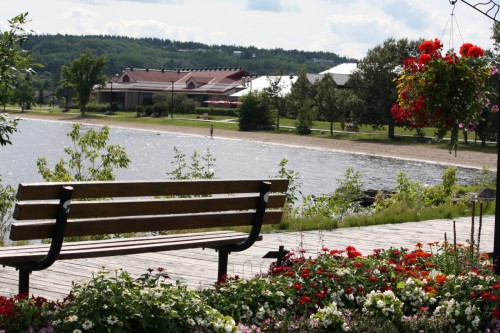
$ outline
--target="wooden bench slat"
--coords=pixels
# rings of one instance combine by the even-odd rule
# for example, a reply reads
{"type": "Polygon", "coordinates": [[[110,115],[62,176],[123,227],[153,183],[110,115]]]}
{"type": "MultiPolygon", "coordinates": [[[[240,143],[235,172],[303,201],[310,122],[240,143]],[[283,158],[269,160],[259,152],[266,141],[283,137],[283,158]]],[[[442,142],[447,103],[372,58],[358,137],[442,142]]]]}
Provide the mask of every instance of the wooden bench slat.
{"type": "MultiPolygon", "coordinates": [[[[125,238],[115,239],[109,242],[101,241],[96,241],[82,242],[78,245],[74,243],[65,243],[62,248],[58,260],[101,257],[132,254],[138,253],[157,252],[201,247],[210,248],[242,241],[247,238],[247,233],[231,232],[218,233],[213,233],[182,234],[176,235],[147,237],[147,242],[142,238],[125,238]]],[[[17,251],[0,251],[0,264],[7,265],[11,265],[22,262],[28,262],[41,259],[46,255],[49,245],[37,245],[39,246],[17,247],[17,251]]]]}
{"type": "MultiPolygon", "coordinates": [[[[19,184],[17,195],[17,200],[47,200],[60,198],[59,197],[62,186],[71,186],[74,188],[73,199],[92,198],[121,197],[191,195],[228,194],[235,193],[258,193],[263,179],[232,180],[208,179],[199,180],[135,181],[84,182],[40,183],[19,184]]],[[[288,179],[277,178],[272,180],[272,192],[286,192],[288,184],[288,179]]]]}
{"type": "MultiPolygon", "coordinates": [[[[223,237],[227,235],[237,234],[244,234],[244,233],[228,230],[219,230],[215,231],[196,232],[160,235],[137,236],[132,238],[113,238],[98,240],[91,240],[77,241],[64,243],[65,248],[75,248],[84,245],[97,243],[105,245],[108,244],[118,243],[132,239],[144,242],[157,239],[168,239],[172,240],[185,237],[223,237]]],[[[30,244],[28,245],[23,245],[4,247],[0,247],[0,258],[11,253],[37,251],[41,249],[45,250],[50,246],[47,244],[30,244]]]]}
{"type": "MultiPolygon", "coordinates": [[[[109,218],[111,219],[74,220],[68,221],[66,228],[65,237],[82,236],[88,236],[102,234],[109,234],[164,231],[172,230],[212,228],[220,228],[238,226],[248,226],[253,223],[254,212],[224,212],[222,213],[205,213],[190,215],[146,216],[109,218]]],[[[54,223],[53,221],[47,222],[41,222],[16,222],[11,225],[10,239],[15,241],[45,238],[51,238],[54,223]]],[[[281,210],[265,211],[263,224],[279,224],[283,213],[281,210]]]]}
{"type": "MultiPolygon", "coordinates": [[[[109,217],[127,216],[172,214],[195,213],[243,210],[254,209],[259,196],[253,195],[252,196],[200,198],[181,198],[146,200],[126,200],[112,201],[108,200],[100,201],[73,201],[70,210],[70,218],[109,217]]],[[[53,219],[56,214],[58,202],[29,202],[20,202],[15,206],[14,217],[17,220],[53,219]]],[[[268,209],[281,208],[285,202],[285,195],[281,194],[272,194],[269,198],[268,209]]]]}

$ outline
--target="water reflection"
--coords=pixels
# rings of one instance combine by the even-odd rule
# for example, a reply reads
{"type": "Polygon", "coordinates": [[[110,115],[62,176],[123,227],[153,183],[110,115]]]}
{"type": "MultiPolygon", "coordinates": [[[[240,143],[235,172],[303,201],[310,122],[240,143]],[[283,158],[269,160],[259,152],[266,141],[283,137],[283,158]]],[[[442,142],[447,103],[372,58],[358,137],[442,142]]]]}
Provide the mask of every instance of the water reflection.
{"type": "MultiPolygon", "coordinates": [[[[284,158],[289,159],[288,168],[299,172],[302,182],[301,190],[305,194],[318,194],[333,191],[337,185],[337,179],[342,177],[348,167],[352,167],[361,172],[364,188],[393,189],[396,171],[405,170],[411,179],[417,179],[430,186],[439,183],[444,166],[437,164],[388,158],[318,149],[303,148],[233,139],[214,138],[181,134],[116,128],[111,128],[110,140],[112,144],[119,144],[124,146],[132,161],[131,166],[126,170],[117,170],[116,179],[169,179],[167,172],[174,170],[174,146],[185,152],[187,163],[195,149],[204,154],[209,148],[215,157],[215,172],[217,178],[258,178],[276,175],[279,170],[279,162],[284,158]]],[[[25,119],[19,123],[20,132],[11,137],[13,145],[0,148],[0,174],[4,183],[17,187],[18,182],[43,181],[36,168],[37,157],[46,157],[50,168],[64,155],[63,147],[72,144],[66,134],[73,128],[71,123],[25,119]]],[[[458,177],[461,184],[466,183],[478,175],[481,170],[464,168],[458,168],[458,177]]]]}

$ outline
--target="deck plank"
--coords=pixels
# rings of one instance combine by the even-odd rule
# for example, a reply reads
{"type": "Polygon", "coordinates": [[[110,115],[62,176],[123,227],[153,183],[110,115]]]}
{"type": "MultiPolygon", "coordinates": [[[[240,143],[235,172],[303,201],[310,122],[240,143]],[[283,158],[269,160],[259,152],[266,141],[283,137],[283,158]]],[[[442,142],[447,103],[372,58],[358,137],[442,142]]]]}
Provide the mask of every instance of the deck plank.
{"type": "MultiPolygon", "coordinates": [[[[243,252],[229,254],[228,274],[251,277],[260,272],[265,272],[273,260],[261,258],[269,251],[276,251],[281,244],[287,249],[297,251],[301,243],[306,250],[306,255],[314,256],[324,246],[333,249],[343,249],[350,245],[354,246],[366,256],[375,248],[404,247],[412,249],[418,241],[424,243],[438,241],[443,242],[445,232],[450,242],[454,234],[452,220],[438,220],[354,228],[343,228],[330,231],[284,232],[265,234],[262,241],[256,243],[249,249],[243,252]]],[[[120,268],[137,277],[145,273],[148,268],[164,267],[171,277],[172,282],[179,281],[193,288],[208,287],[212,286],[216,279],[218,254],[212,249],[195,249],[108,257],[57,261],[54,265],[43,271],[33,272],[31,276],[30,291],[34,295],[54,299],[63,299],[71,289],[71,283],[88,281],[92,275],[91,270],[99,270],[104,266],[109,270],[120,268]]],[[[17,293],[18,283],[18,273],[13,267],[0,268],[0,296],[11,296],[17,293]]],[[[494,216],[485,216],[483,220],[481,240],[481,249],[485,252],[493,252],[494,216]]],[[[470,238],[471,218],[460,218],[456,220],[457,230],[457,241],[463,243],[470,238]]],[[[478,217],[474,229],[478,230],[478,217]]]]}

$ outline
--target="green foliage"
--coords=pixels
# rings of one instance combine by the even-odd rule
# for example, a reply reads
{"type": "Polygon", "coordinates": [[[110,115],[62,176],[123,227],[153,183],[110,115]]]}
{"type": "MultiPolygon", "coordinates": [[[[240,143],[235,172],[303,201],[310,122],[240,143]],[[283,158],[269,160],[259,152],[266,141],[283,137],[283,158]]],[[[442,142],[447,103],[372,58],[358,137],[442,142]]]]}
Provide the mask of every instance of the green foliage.
{"type": "Polygon", "coordinates": [[[316,83],[317,89],[317,94],[315,100],[317,110],[317,114],[319,118],[330,122],[330,132],[333,136],[333,121],[339,121],[344,122],[344,116],[338,102],[338,94],[335,82],[333,78],[332,74],[329,73],[324,76],[316,83]]]}
{"type": "Polygon", "coordinates": [[[274,115],[270,107],[270,104],[268,96],[264,91],[253,91],[242,97],[239,112],[239,130],[243,131],[264,130],[272,128],[274,121],[274,115]]]}
{"type": "Polygon", "coordinates": [[[78,102],[82,115],[84,115],[86,105],[88,104],[92,90],[95,85],[103,85],[106,80],[106,76],[102,73],[105,67],[106,61],[105,56],[95,57],[88,51],[72,61],[71,66],[63,66],[61,70],[65,80],[75,86],[78,98],[78,102]]]}
{"type": "Polygon", "coordinates": [[[2,186],[0,178],[0,246],[3,246],[5,233],[7,232],[8,225],[7,224],[11,216],[12,212],[12,208],[14,204],[15,200],[15,190],[10,186],[2,186]]]}
{"type": "Polygon", "coordinates": [[[35,103],[34,91],[32,85],[28,82],[22,81],[24,82],[19,83],[13,91],[11,101],[17,104],[21,107],[21,111],[29,110],[31,109],[31,105],[35,103]]]}
{"type": "Polygon", "coordinates": [[[168,114],[169,106],[167,103],[163,102],[158,102],[153,104],[153,112],[155,116],[169,115],[168,114]]]}
{"type": "Polygon", "coordinates": [[[296,203],[298,199],[298,195],[303,195],[300,191],[301,182],[300,177],[300,173],[292,169],[287,169],[287,165],[289,161],[287,158],[283,158],[279,163],[280,169],[277,175],[273,178],[288,178],[289,182],[288,188],[286,194],[286,203],[292,206],[296,203]]]}
{"type": "Polygon", "coordinates": [[[173,179],[179,180],[186,179],[215,179],[215,165],[214,163],[216,160],[208,147],[205,155],[200,155],[196,149],[191,156],[191,163],[189,166],[186,161],[186,156],[183,151],[174,146],[174,161],[170,163],[176,167],[175,169],[166,173],[173,179]]]}
{"type": "Polygon", "coordinates": [[[337,220],[342,223],[347,216],[357,215],[362,212],[366,211],[359,203],[357,199],[361,196],[362,192],[361,173],[351,168],[347,168],[343,178],[337,180],[338,185],[336,190],[332,195],[316,197],[309,196],[304,199],[302,214],[311,217],[324,217],[337,220]]]}
{"type": "Polygon", "coordinates": [[[194,113],[197,114],[201,115],[205,113],[209,114],[210,115],[217,115],[231,117],[237,117],[239,109],[237,108],[223,108],[203,107],[197,107],[194,109],[194,113]]]}
{"type": "Polygon", "coordinates": [[[359,124],[368,124],[378,127],[389,125],[389,137],[393,139],[394,133],[394,121],[390,112],[397,99],[396,84],[394,80],[398,75],[396,68],[402,64],[405,59],[409,56],[418,54],[418,49],[419,41],[410,41],[405,38],[397,40],[393,38],[389,38],[380,45],[375,46],[373,49],[368,50],[366,57],[360,62],[357,71],[350,77],[350,85],[352,85],[358,96],[364,103],[362,108],[354,109],[353,117],[359,124]]]}
{"type": "Polygon", "coordinates": [[[3,91],[4,89],[11,90],[23,81],[31,82],[31,78],[35,73],[33,67],[41,65],[35,64],[31,54],[20,48],[29,40],[29,35],[22,26],[29,22],[27,17],[29,13],[23,13],[9,20],[9,31],[0,32],[0,91],[3,91]]]}
{"type": "Polygon", "coordinates": [[[130,163],[130,161],[123,147],[119,145],[109,145],[109,127],[105,126],[99,131],[90,128],[84,133],[81,132],[81,128],[79,124],[74,124],[73,129],[68,135],[72,141],[73,147],[68,147],[64,148],[64,152],[70,157],[67,162],[63,158],[55,165],[54,170],[50,170],[47,166],[47,162],[46,158],[38,158],[37,163],[38,171],[46,181],[58,182],[71,181],[114,180],[114,168],[127,168],[130,163]]]}
{"type": "Polygon", "coordinates": [[[299,107],[295,125],[296,132],[299,134],[310,134],[315,118],[315,113],[312,100],[306,99],[299,107]]]}
{"type": "Polygon", "coordinates": [[[0,146],[4,146],[8,144],[11,144],[10,137],[13,133],[18,131],[17,128],[18,120],[16,119],[9,119],[5,116],[1,114],[0,115],[0,146]]]}
{"type": "Polygon", "coordinates": [[[310,103],[309,100],[314,98],[314,95],[312,87],[307,76],[307,70],[305,66],[301,66],[299,70],[297,80],[293,84],[290,91],[289,95],[287,96],[287,100],[289,108],[287,116],[293,118],[298,117],[299,110],[304,106],[304,103],[310,103]]]}

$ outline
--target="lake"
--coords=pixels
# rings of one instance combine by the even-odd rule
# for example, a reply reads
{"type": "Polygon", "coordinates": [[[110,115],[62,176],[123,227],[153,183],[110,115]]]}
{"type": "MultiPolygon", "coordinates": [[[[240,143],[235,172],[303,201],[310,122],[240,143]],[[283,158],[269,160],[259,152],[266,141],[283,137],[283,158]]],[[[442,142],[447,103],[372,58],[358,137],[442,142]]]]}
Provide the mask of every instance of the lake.
{"type": "MultiPolygon", "coordinates": [[[[419,180],[426,185],[434,185],[441,182],[441,175],[446,166],[433,163],[349,153],[323,149],[305,148],[235,139],[217,138],[212,139],[207,136],[200,136],[111,127],[110,144],[119,144],[124,147],[132,162],[128,169],[115,171],[117,180],[134,179],[138,180],[169,179],[167,172],[174,170],[174,146],[185,153],[189,165],[191,156],[196,149],[202,156],[210,149],[215,158],[215,173],[217,178],[263,178],[276,175],[280,169],[279,164],[284,157],[290,160],[286,168],[298,171],[302,183],[301,190],[304,195],[329,193],[337,188],[337,179],[342,178],[347,168],[352,167],[362,175],[363,188],[392,190],[397,171],[406,171],[409,178],[419,180]]],[[[3,183],[17,187],[18,182],[44,181],[37,171],[36,162],[38,157],[47,157],[50,169],[62,157],[68,160],[63,151],[63,147],[71,145],[71,141],[66,134],[72,130],[72,123],[55,121],[22,119],[19,124],[19,132],[11,136],[13,145],[0,147],[0,174],[3,183]]],[[[461,184],[467,184],[482,172],[478,169],[458,167],[457,175],[461,184]]]]}

